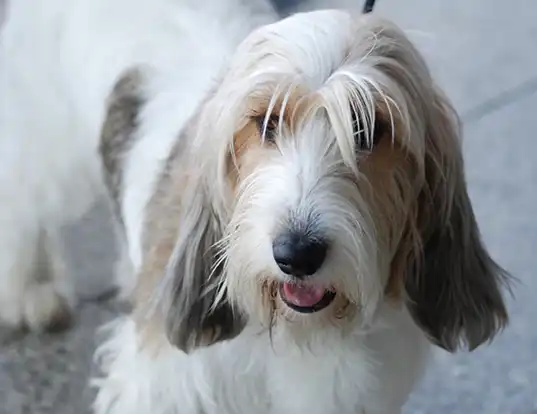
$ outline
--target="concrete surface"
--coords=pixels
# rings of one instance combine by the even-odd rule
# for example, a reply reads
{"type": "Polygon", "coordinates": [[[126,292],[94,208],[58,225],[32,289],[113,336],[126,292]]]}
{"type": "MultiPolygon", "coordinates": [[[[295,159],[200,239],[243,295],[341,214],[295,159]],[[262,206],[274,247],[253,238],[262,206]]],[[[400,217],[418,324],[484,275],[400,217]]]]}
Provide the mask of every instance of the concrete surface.
{"type": "MultiPolygon", "coordinates": [[[[377,0],[377,12],[389,16],[410,32],[427,56],[436,75],[465,119],[465,153],[470,191],[485,241],[498,261],[520,279],[514,290],[515,298],[509,302],[511,325],[494,343],[469,354],[441,355],[437,364],[431,368],[421,387],[415,391],[406,407],[406,414],[537,414],[537,302],[534,298],[537,292],[537,222],[534,217],[537,210],[537,165],[534,161],[537,143],[537,0],[398,0],[377,0]]],[[[81,303],[75,328],[63,334],[51,336],[2,337],[0,345],[0,414],[38,413],[67,414],[86,412],[92,394],[85,384],[91,368],[91,357],[95,344],[94,331],[97,326],[113,317],[118,308],[112,300],[92,301],[88,299],[81,303]]],[[[100,206],[74,227],[65,231],[79,293],[85,298],[95,297],[108,286],[113,251],[106,211],[100,206]]],[[[348,4],[361,8],[362,0],[310,0],[310,4],[326,6],[348,4]]],[[[280,0],[277,2],[300,3],[296,0],[280,0]]]]}

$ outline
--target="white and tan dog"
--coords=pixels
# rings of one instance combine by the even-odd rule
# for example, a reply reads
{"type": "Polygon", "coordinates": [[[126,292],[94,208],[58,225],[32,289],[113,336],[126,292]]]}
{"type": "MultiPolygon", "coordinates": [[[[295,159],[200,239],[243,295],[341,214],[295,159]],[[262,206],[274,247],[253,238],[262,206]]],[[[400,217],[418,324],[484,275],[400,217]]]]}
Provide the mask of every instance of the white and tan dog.
{"type": "Polygon", "coordinates": [[[66,319],[74,300],[58,243],[58,229],[66,220],[78,217],[105,187],[109,192],[134,271],[121,281],[134,306],[131,314],[116,321],[98,354],[103,372],[94,411],[99,414],[398,414],[425,367],[431,342],[453,352],[462,344],[473,348],[490,339],[508,320],[500,288],[509,277],[489,256],[482,244],[466,188],[457,115],[435,84],[420,54],[397,26],[373,16],[355,16],[339,10],[299,14],[280,21],[264,0],[15,0],[10,7],[0,46],[0,319],[7,324],[41,329],[66,319]]]}

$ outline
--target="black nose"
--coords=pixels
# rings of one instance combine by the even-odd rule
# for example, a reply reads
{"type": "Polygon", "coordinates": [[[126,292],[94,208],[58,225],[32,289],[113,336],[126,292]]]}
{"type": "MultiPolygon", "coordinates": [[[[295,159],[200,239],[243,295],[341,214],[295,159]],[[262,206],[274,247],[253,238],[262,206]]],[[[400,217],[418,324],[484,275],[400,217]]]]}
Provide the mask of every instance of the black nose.
{"type": "Polygon", "coordinates": [[[303,234],[290,232],[277,236],[273,242],[273,256],[280,269],[285,273],[301,279],[307,276],[312,275],[321,267],[326,257],[328,247],[328,243],[324,239],[303,234]]]}

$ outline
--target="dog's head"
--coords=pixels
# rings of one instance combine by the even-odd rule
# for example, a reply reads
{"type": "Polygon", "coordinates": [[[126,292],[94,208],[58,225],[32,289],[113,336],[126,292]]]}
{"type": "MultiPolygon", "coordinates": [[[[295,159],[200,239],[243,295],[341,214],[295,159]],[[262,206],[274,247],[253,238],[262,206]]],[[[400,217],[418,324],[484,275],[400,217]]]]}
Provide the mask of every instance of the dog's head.
{"type": "MultiPolygon", "coordinates": [[[[433,81],[421,55],[398,28],[388,22],[369,16],[355,19],[342,11],[325,11],[297,15],[255,31],[240,45],[219,85],[203,105],[189,128],[189,146],[171,167],[182,184],[174,202],[179,231],[173,232],[174,246],[167,262],[161,297],[170,341],[185,349],[234,337],[249,320],[299,336],[322,333],[324,327],[369,322],[380,302],[387,299],[406,303],[418,325],[440,346],[454,351],[462,342],[473,348],[492,337],[506,322],[507,316],[500,289],[507,276],[493,261],[483,246],[466,188],[457,115],[433,81]]],[[[165,192],[177,192],[178,186],[168,185],[165,192]]]]}

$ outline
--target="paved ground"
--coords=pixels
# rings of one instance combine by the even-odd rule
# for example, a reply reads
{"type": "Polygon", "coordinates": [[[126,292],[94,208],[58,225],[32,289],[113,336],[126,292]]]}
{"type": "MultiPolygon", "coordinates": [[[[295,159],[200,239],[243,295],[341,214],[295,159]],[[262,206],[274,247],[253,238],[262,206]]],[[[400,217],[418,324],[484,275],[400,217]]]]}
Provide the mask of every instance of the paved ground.
{"type": "MultiPolygon", "coordinates": [[[[432,67],[465,119],[466,129],[465,153],[471,195],[486,242],[498,261],[519,278],[521,282],[515,288],[515,300],[510,301],[511,325],[494,343],[471,354],[448,356],[443,354],[422,385],[413,395],[407,407],[406,414],[537,414],[537,302],[534,298],[537,291],[537,222],[535,218],[537,199],[537,165],[533,160],[537,150],[537,2],[533,0],[406,0],[378,0],[377,12],[393,17],[402,26],[410,31],[430,60],[432,67]]],[[[116,307],[112,300],[99,302],[85,301],[81,304],[76,328],[59,336],[4,338],[0,350],[0,414],[38,413],[57,414],[85,413],[92,394],[86,386],[94,344],[94,328],[115,315],[116,307]]],[[[79,284],[78,291],[85,297],[94,296],[106,286],[113,256],[111,237],[104,208],[96,208],[85,220],[65,232],[72,255],[72,264],[79,284]]],[[[318,0],[323,5],[347,3],[361,6],[361,0],[318,0]]]]}

